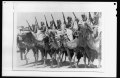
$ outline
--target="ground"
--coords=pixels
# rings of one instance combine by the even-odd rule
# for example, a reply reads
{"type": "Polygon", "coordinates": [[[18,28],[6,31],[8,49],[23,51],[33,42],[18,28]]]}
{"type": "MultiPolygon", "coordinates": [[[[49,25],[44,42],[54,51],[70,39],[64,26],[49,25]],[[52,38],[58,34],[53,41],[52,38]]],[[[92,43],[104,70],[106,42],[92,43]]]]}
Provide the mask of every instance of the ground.
{"type": "MultiPolygon", "coordinates": [[[[34,58],[33,53],[31,50],[27,55],[28,60],[28,64],[26,66],[26,61],[25,60],[21,60],[20,57],[20,53],[17,53],[17,57],[16,64],[18,68],[39,68],[37,69],[42,68],[51,68],[50,64],[51,65],[50,59],[51,59],[49,55],[48,54],[47,61],[46,62],[47,66],[43,66],[43,61],[41,59],[41,54],[39,51],[39,60],[36,66],[34,64],[34,60],[35,62],[34,58]]],[[[70,66],[68,58],[66,58],[66,62],[64,62],[64,58],[65,60],[64,56],[63,59],[62,66],[59,68],[69,68],[70,66]]],[[[84,61],[83,62],[83,57],[82,57],[79,63],[78,68],[85,68],[84,61]]],[[[96,68],[96,63],[95,65],[96,60],[95,59],[94,65],[90,66],[87,66],[87,68],[96,68]]],[[[55,59],[54,62],[53,68],[57,68],[57,63],[55,59]]],[[[73,68],[75,68],[74,64],[72,67],[73,68]]],[[[72,59],[72,63],[73,65],[73,61],[72,59]]],[[[74,60],[77,61],[77,59],[74,60]]],[[[86,60],[86,62],[87,62],[87,61],[86,60]]]]}

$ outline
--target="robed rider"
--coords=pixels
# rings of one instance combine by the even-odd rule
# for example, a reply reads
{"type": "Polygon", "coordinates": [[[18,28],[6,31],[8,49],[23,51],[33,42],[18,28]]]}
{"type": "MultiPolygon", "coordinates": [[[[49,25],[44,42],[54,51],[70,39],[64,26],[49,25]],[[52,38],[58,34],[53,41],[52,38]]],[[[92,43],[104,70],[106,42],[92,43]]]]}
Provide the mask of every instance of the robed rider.
{"type": "Polygon", "coordinates": [[[62,26],[61,20],[57,20],[57,29],[60,30],[61,30],[61,24],[62,26]]]}
{"type": "Polygon", "coordinates": [[[66,29],[65,27],[66,33],[70,41],[73,40],[73,30],[72,32],[73,26],[73,21],[71,17],[69,15],[67,18],[68,22],[66,24],[66,29]]]}
{"type": "Polygon", "coordinates": [[[68,16],[67,19],[68,21],[66,25],[66,28],[72,28],[73,26],[73,22],[72,17],[68,16]]]}

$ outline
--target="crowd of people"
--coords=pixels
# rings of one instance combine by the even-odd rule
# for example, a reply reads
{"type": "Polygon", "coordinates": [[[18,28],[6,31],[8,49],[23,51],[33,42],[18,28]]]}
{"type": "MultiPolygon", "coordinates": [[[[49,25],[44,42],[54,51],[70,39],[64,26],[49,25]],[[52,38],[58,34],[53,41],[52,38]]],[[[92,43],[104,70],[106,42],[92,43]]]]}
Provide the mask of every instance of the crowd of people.
{"type": "MultiPolygon", "coordinates": [[[[92,18],[90,11],[89,13],[89,17],[88,17],[84,14],[81,15],[82,19],[82,20],[76,17],[75,13],[73,11],[73,14],[75,18],[75,20],[71,19],[73,18],[69,16],[67,18],[67,22],[65,19],[64,13],[62,13],[63,15],[63,23],[59,18],[55,23],[55,21],[52,15],[51,15],[53,19],[50,22],[50,27],[48,24],[46,17],[45,18],[46,22],[41,21],[40,24],[42,25],[39,25],[37,20],[35,16],[35,24],[30,25],[28,21],[26,20],[28,24],[28,27],[20,29],[20,31],[28,31],[32,34],[35,39],[34,41],[37,40],[37,45],[38,47],[38,43],[45,47],[44,48],[46,54],[48,50],[49,52],[47,53],[51,54],[51,50],[55,52],[51,55],[51,59],[52,57],[52,55],[57,54],[58,54],[60,60],[60,55],[63,54],[65,53],[63,52],[58,52],[56,53],[56,51],[63,51],[63,47],[64,45],[64,50],[66,50],[66,55],[68,55],[69,60],[73,59],[69,57],[71,57],[71,53],[70,54],[67,51],[66,46],[68,49],[70,53],[71,51],[74,53],[73,51],[75,51],[78,53],[76,55],[78,58],[79,60],[82,56],[86,56],[87,57],[89,61],[93,61],[93,59],[95,59],[101,53],[97,51],[99,51],[101,47],[96,48],[95,46],[91,46],[91,44],[94,45],[97,43],[93,42],[95,43],[91,42],[94,41],[98,40],[99,36],[101,32],[99,29],[101,26],[100,22],[101,14],[100,12],[94,12],[94,16],[92,18]],[[88,45],[89,49],[90,52],[88,54],[88,50],[85,50],[87,52],[81,52],[84,49],[81,49],[81,47],[85,49],[86,49],[86,46],[81,45],[81,43],[86,44],[88,45]],[[65,38],[67,38],[67,40],[68,41],[64,42],[64,39],[63,40],[63,42],[60,43],[60,39],[62,41],[62,38],[65,38]],[[46,43],[45,39],[48,37],[48,42],[46,43]],[[45,48],[48,47],[50,46],[50,49],[45,48]],[[68,43],[66,43],[66,42],[70,42],[68,43]],[[52,45],[53,48],[51,48],[52,45]],[[57,48],[56,46],[57,46],[59,47],[57,48]],[[79,34],[82,33],[81,35],[79,34]],[[76,51],[81,51],[79,52],[76,51]],[[58,44],[56,45],[54,44],[58,44]],[[88,41],[85,41],[86,40],[88,41]],[[93,41],[90,41],[91,40],[93,41]],[[48,46],[47,45],[48,43],[48,46]],[[60,45],[61,44],[63,45],[60,45]],[[97,53],[99,54],[96,54],[97,53]]],[[[44,53],[43,54],[42,58],[45,60],[47,58],[44,53]]],[[[30,45],[27,45],[26,49],[25,47],[21,47],[25,49],[24,50],[28,49],[28,47],[32,47],[30,45]]],[[[21,43],[26,46],[26,45],[26,44],[30,42],[24,41],[23,42],[25,43],[21,43]]],[[[19,45],[20,40],[18,40],[18,45],[20,49],[20,43],[19,45]]],[[[28,40],[33,38],[27,36],[25,37],[29,37],[28,40]]],[[[25,34],[27,33],[23,33],[21,35],[25,34]]],[[[33,49],[34,48],[32,48],[34,52],[35,50],[33,49]]],[[[35,46],[33,46],[33,47],[37,47],[35,46]]],[[[23,41],[23,36],[22,39],[23,41]]],[[[36,52],[34,53],[37,54],[36,52]]],[[[74,55],[73,53],[72,56],[74,55]]],[[[35,41],[34,43],[36,43],[35,41]]],[[[32,42],[31,44],[33,44],[32,42]]],[[[59,62],[58,63],[59,65],[59,62]]]]}

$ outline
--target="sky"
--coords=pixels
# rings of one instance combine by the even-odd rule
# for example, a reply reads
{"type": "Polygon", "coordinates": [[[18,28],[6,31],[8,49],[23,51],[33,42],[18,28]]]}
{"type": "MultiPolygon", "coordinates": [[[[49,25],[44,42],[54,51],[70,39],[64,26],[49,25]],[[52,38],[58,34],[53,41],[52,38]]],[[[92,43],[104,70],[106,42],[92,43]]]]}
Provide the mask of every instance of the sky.
{"type": "MultiPolygon", "coordinates": [[[[49,25],[50,23],[51,19],[52,21],[51,13],[53,16],[56,23],[56,20],[60,19],[63,23],[63,19],[62,12],[20,12],[18,13],[17,14],[17,26],[23,26],[27,27],[28,25],[26,21],[27,20],[28,21],[30,25],[35,24],[35,16],[37,18],[39,26],[40,24],[40,22],[43,21],[45,22],[44,14],[46,17],[49,25]]],[[[72,12],[64,12],[65,18],[67,22],[67,18],[68,16],[72,17],[73,21],[75,18],[72,12]]],[[[78,12],[74,12],[77,18],[80,19],[81,19],[81,14],[83,14],[83,12],[78,12]]],[[[84,12],[87,16],[88,14],[88,12],[84,12]]]]}

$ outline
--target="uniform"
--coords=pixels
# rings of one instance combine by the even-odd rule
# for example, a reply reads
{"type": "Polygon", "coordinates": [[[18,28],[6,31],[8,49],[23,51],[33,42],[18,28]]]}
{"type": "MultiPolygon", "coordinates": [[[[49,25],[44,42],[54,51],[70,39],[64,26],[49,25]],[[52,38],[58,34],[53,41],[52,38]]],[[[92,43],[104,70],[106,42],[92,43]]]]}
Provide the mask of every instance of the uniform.
{"type": "Polygon", "coordinates": [[[74,23],[73,29],[78,30],[78,25],[76,21],[74,23]]]}
{"type": "Polygon", "coordinates": [[[73,33],[72,35],[73,31],[70,29],[66,28],[66,33],[68,37],[70,40],[70,41],[73,40],[73,33]]]}
{"type": "Polygon", "coordinates": [[[74,24],[73,24],[72,20],[71,22],[68,22],[66,26],[66,28],[72,28],[74,24]]]}
{"type": "Polygon", "coordinates": [[[41,30],[37,29],[36,35],[36,39],[40,41],[44,38],[44,33],[46,29],[44,25],[43,25],[41,30]]]}

